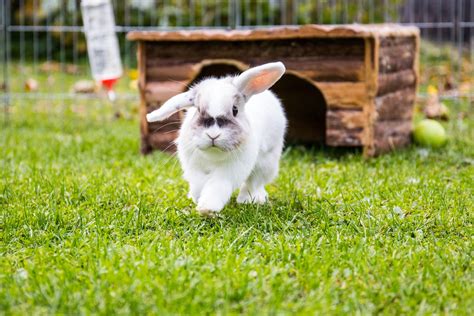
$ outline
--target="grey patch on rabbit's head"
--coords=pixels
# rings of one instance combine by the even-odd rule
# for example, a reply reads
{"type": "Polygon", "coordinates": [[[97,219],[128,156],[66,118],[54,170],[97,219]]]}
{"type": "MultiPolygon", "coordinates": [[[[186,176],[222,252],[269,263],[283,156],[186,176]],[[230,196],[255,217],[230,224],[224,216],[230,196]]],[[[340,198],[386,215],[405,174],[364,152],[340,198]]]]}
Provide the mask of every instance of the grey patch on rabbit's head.
{"type": "Polygon", "coordinates": [[[197,147],[203,150],[213,147],[213,143],[207,134],[218,134],[219,136],[214,142],[214,146],[222,150],[228,152],[238,148],[248,137],[249,129],[249,123],[244,111],[245,101],[245,97],[232,84],[232,79],[227,77],[220,79],[211,78],[202,81],[193,86],[194,96],[194,106],[197,108],[192,119],[193,140],[197,147]]]}

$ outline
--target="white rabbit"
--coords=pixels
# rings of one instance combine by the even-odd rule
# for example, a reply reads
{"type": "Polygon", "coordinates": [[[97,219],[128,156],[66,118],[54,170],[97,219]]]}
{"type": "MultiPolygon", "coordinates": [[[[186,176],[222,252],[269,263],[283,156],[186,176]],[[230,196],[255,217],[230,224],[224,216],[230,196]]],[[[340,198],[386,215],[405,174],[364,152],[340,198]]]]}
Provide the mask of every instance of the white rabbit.
{"type": "Polygon", "coordinates": [[[285,66],[280,61],[252,68],[235,77],[213,78],[203,80],[187,91],[171,98],[158,109],[147,115],[147,120],[151,122],[164,120],[181,109],[188,108],[176,142],[179,159],[181,163],[184,177],[189,183],[189,196],[197,205],[197,210],[202,214],[211,215],[222,210],[235,190],[240,187],[237,203],[266,203],[268,196],[264,186],[275,178],[278,173],[279,164],[287,122],[281,103],[273,93],[267,90],[285,73],[285,66]]]}

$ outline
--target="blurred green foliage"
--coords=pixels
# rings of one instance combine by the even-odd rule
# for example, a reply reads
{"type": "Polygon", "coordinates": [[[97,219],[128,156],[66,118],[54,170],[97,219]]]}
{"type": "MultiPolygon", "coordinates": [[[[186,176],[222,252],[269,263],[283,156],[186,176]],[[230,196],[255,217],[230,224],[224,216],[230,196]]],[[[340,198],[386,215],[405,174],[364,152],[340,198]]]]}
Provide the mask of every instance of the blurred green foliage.
{"type": "MultiPolygon", "coordinates": [[[[137,27],[229,27],[233,28],[245,26],[319,23],[323,24],[360,23],[380,23],[386,21],[396,21],[399,9],[405,0],[378,1],[374,0],[360,0],[356,1],[344,0],[202,0],[112,0],[117,25],[137,27]]],[[[49,58],[66,61],[74,61],[85,56],[86,48],[84,37],[82,33],[55,30],[48,32],[13,32],[10,34],[12,58],[34,59],[36,55],[39,60],[49,58]]],[[[33,26],[68,26],[83,25],[80,10],[80,0],[12,0],[10,4],[10,24],[33,26]]],[[[130,44],[125,43],[124,34],[119,34],[122,47],[126,50],[125,55],[134,55],[130,51],[130,44]]]]}

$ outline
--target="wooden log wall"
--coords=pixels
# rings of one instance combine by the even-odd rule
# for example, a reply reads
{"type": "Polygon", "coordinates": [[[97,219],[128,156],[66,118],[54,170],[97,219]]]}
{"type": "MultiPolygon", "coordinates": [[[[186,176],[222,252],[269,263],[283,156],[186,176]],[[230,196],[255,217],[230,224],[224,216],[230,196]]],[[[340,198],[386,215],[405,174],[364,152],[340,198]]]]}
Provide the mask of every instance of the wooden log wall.
{"type": "Polygon", "coordinates": [[[413,111],[416,95],[417,81],[418,73],[417,75],[418,38],[414,36],[412,37],[385,37],[380,39],[379,60],[379,68],[378,87],[375,102],[374,140],[375,154],[379,154],[392,150],[396,148],[405,146],[410,143],[413,111]]]}
{"type": "Polygon", "coordinates": [[[331,146],[364,146],[364,155],[371,156],[405,145],[410,141],[411,123],[418,77],[419,29],[394,25],[362,25],[328,26],[309,25],[301,27],[287,27],[250,31],[133,32],[127,38],[139,41],[138,57],[140,70],[139,86],[142,103],[141,112],[142,152],[147,153],[153,149],[174,150],[173,142],[180,124],[180,114],[174,115],[169,121],[150,124],[146,121],[145,114],[155,109],[169,98],[187,89],[188,85],[207,76],[215,76],[241,72],[249,67],[277,60],[284,62],[288,70],[273,89],[283,101],[289,120],[288,140],[302,142],[323,142],[331,146]]]}
{"type": "MultiPolygon", "coordinates": [[[[282,61],[290,74],[297,73],[300,78],[308,82],[315,90],[319,89],[324,97],[317,97],[318,92],[302,91],[292,88],[282,88],[294,86],[294,82],[284,82],[295,80],[291,76],[282,78],[275,88],[277,95],[282,98],[289,118],[288,141],[323,142],[332,146],[362,146],[364,124],[363,108],[370,100],[367,94],[366,77],[364,40],[360,38],[302,38],[290,39],[243,41],[206,41],[192,42],[170,41],[146,42],[145,51],[145,68],[146,74],[144,92],[144,100],[148,112],[159,106],[170,97],[185,90],[187,85],[198,75],[202,61],[219,60],[237,60],[247,66],[253,66],[276,60],[282,61]],[[301,115],[301,113],[312,113],[312,115],[301,115]]],[[[147,138],[152,142],[150,147],[161,148],[173,132],[169,132],[163,139],[157,136],[147,138]]],[[[175,129],[176,125],[169,121],[150,126],[149,135],[155,129],[167,125],[175,129]]]]}

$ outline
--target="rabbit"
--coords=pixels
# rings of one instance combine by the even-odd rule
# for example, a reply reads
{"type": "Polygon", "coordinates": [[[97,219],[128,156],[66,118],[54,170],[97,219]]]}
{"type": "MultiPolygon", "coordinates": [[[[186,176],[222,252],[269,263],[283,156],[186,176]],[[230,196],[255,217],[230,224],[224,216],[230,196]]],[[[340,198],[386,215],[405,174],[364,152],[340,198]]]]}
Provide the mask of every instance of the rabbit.
{"type": "Polygon", "coordinates": [[[286,70],[282,62],[274,62],[251,68],[236,76],[204,79],[186,91],[171,98],[159,108],[146,116],[148,122],[162,121],[183,108],[187,110],[176,141],[178,157],[182,167],[184,179],[189,183],[189,196],[197,205],[197,210],[203,215],[211,216],[221,211],[230,199],[233,192],[240,187],[237,203],[265,203],[269,198],[264,186],[277,177],[287,124],[287,120],[280,100],[268,89],[282,77],[286,70]]]}

